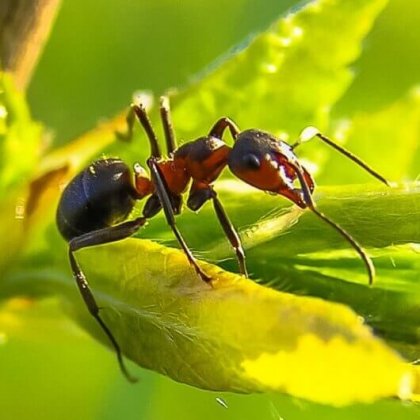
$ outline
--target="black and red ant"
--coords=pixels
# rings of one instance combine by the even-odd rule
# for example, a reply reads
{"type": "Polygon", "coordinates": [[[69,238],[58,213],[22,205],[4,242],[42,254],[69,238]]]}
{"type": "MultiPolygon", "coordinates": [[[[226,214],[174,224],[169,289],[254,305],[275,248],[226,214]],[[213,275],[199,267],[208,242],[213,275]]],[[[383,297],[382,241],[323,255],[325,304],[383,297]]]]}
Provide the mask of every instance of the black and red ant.
{"type": "Polygon", "coordinates": [[[168,98],[162,97],[160,111],[167,148],[167,157],[163,159],[156,135],[143,104],[133,105],[127,118],[128,130],[125,136],[131,137],[136,116],[146,132],[151,148],[151,157],[146,161],[151,176],[138,164],[134,164],[134,177],[126,164],[118,158],[100,159],[94,162],[75,177],[63,191],[57,211],[57,225],[62,235],[69,243],[69,259],[73,274],[81,294],[89,311],[108,337],[116,353],[121,370],[130,381],[134,381],[125,367],[120,347],[112,333],[100,316],[98,306],[87,281],[74,256],[74,252],[82,248],[117,241],[131,236],[163,208],[167,221],[189,261],[201,279],[208,283],[212,279],[202,270],[184,240],[175,223],[175,216],[182,211],[182,195],[190,184],[187,207],[194,211],[199,210],[207,201],[211,200],[218,219],[230,243],[235,251],[241,275],[247,276],[245,256],[238,233],[230,221],[213,187],[214,182],[226,166],[241,180],[263,191],[283,195],[301,208],[308,208],[342,235],[357,252],[366,265],[370,285],[374,277],[374,267],[372,261],[355,239],[342,228],[318,210],[312,196],[315,185],[312,176],[299,161],[294,151],[304,141],[317,137],[355,162],[383,183],[389,184],[384,178],[347,150],[335,143],[313,128],[306,129],[298,142],[291,145],[266,132],[256,129],[241,131],[231,119],[224,117],[217,121],[207,135],[177,147],[171,120],[168,98]],[[143,216],[127,221],[136,201],[148,197],[143,210],[143,216]],[[233,147],[228,146],[222,139],[225,129],[228,129],[234,141],[233,147]]]}

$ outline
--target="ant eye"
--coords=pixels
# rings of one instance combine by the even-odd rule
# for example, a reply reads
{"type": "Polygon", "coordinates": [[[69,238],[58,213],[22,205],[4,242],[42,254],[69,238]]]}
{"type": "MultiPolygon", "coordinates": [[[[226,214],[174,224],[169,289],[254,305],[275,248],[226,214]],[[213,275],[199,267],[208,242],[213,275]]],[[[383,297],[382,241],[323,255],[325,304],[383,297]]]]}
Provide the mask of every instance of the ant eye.
{"type": "Polygon", "coordinates": [[[254,154],[252,154],[251,153],[243,156],[242,161],[244,165],[245,166],[250,169],[259,169],[261,165],[260,159],[254,154]]]}

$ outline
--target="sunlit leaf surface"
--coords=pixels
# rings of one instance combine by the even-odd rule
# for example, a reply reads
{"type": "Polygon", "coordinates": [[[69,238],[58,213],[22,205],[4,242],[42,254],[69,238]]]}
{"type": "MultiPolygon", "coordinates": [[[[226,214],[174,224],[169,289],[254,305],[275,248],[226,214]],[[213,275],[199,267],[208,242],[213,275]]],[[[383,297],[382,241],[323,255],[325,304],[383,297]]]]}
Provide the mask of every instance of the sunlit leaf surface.
{"type": "MultiPolygon", "coordinates": [[[[383,396],[396,396],[409,397],[411,393],[411,371],[394,352],[372,335],[359,317],[344,306],[309,297],[299,297],[260,286],[253,282],[205,264],[206,272],[213,277],[213,288],[199,280],[181,252],[163,247],[152,242],[131,239],[118,244],[83,252],[80,259],[101,303],[103,316],[116,334],[127,355],[141,365],[161,372],[179,381],[204,388],[221,391],[251,392],[272,390],[285,392],[319,402],[337,405],[373,400],[383,396]],[[113,260],[112,266],[97,262],[113,260]]],[[[86,313],[83,307],[79,314],[85,319],[86,313]]]]}

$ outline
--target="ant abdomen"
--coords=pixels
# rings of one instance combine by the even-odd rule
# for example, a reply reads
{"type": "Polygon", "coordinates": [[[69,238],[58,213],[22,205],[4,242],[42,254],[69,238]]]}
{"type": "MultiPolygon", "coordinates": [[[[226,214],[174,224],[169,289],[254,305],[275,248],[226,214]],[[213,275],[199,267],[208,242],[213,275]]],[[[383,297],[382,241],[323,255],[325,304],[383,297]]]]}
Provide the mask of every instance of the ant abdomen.
{"type": "Polygon", "coordinates": [[[131,172],[128,166],[119,159],[101,159],[94,162],[75,177],[67,186],[63,192],[58,207],[56,217],[58,228],[63,237],[68,241],[82,234],[113,225],[127,218],[134,206],[136,193],[131,180],[131,172]]]}

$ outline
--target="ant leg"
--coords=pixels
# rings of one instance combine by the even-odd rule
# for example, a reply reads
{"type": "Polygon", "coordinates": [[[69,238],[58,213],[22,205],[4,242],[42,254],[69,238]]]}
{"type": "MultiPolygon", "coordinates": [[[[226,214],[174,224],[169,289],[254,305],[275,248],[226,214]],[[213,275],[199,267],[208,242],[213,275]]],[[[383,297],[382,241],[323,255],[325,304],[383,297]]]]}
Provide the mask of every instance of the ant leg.
{"type": "Polygon", "coordinates": [[[140,105],[133,104],[131,107],[137,117],[137,118],[143,127],[148,137],[151,149],[151,156],[154,158],[158,158],[162,157],[157,137],[154,131],[149,118],[146,110],[143,104],[138,104],[140,105]]]}
{"type": "Polygon", "coordinates": [[[314,201],[313,200],[310,190],[305,178],[301,165],[296,161],[291,164],[295,170],[300,183],[302,188],[302,195],[305,203],[308,208],[320,218],[332,227],[337,231],[351,244],[354,249],[359,255],[363,261],[366,267],[368,274],[369,281],[369,285],[372,285],[375,275],[375,269],[372,261],[363,249],[361,245],[346,231],[340,226],[327,217],[327,216],[318,210],[314,201]]]}
{"type": "Polygon", "coordinates": [[[218,218],[219,222],[223,229],[225,234],[234,250],[236,254],[239,267],[240,273],[246,277],[248,277],[245,261],[245,255],[239,235],[231,222],[220,201],[217,196],[216,192],[211,185],[195,183],[193,182],[187,203],[187,206],[194,211],[198,211],[208,200],[212,199],[213,203],[213,207],[218,218]]]}
{"type": "Polygon", "coordinates": [[[100,316],[98,306],[84,274],[76,260],[74,252],[80,249],[91,246],[113,242],[129,237],[139,229],[146,222],[145,218],[141,217],[134,220],[123,223],[119,225],[109,227],[90,232],[74,238],[69,243],[69,259],[74,278],[84,301],[90,313],[97,321],[111,343],[116,353],[120,369],[126,378],[131,382],[135,382],[138,380],[130,375],[124,363],[122,353],[119,345],[112,333],[100,316]]]}
{"type": "Polygon", "coordinates": [[[226,128],[229,128],[232,138],[235,140],[240,131],[238,127],[230,118],[226,117],[222,117],[216,122],[212,128],[209,133],[209,136],[212,136],[221,139],[226,128]]]}
{"type": "Polygon", "coordinates": [[[364,169],[374,177],[386,185],[390,186],[389,182],[381,175],[372,168],[366,163],[358,157],[348,150],[333,141],[324,135],[320,132],[314,127],[308,127],[303,130],[298,141],[292,146],[292,150],[304,142],[308,141],[315,137],[317,137],[340,153],[344,155],[351,160],[364,169]]]}
{"type": "Polygon", "coordinates": [[[165,136],[166,143],[168,156],[171,156],[176,149],[177,148],[176,139],[174,131],[171,117],[171,113],[169,103],[169,98],[166,96],[162,96],[160,99],[160,114],[165,136]]]}
{"type": "Polygon", "coordinates": [[[217,216],[220,224],[224,230],[225,234],[234,250],[236,254],[240,272],[243,276],[248,277],[245,260],[245,255],[239,235],[231,222],[220,201],[217,196],[217,194],[212,187],[210,187],[211,195],[212,200],[214,209],[217,216]]]}
{"type": "Polygon", "coordinates": [[[151,172],[151,176],[155,186],[156,190],[158,196],[165,214],[166,219],[173,232],[184,252],[188,260],[202,280],[207,283],[211,281],[211,279],[199,266],[178,229],[175,222],[175,218],[170,198],[168,192],[168,188],[164,179],[154,158],[149,158],[147,162],[151,172]]]}

